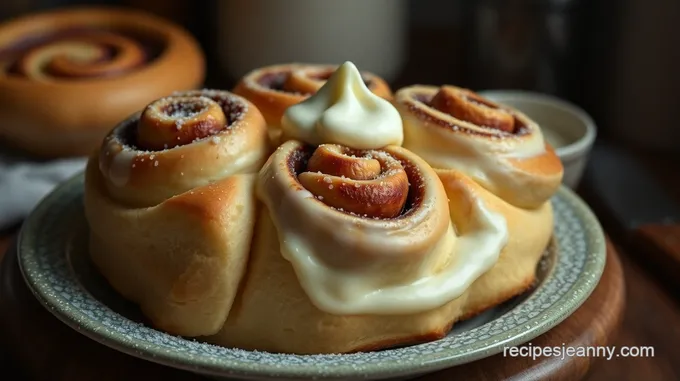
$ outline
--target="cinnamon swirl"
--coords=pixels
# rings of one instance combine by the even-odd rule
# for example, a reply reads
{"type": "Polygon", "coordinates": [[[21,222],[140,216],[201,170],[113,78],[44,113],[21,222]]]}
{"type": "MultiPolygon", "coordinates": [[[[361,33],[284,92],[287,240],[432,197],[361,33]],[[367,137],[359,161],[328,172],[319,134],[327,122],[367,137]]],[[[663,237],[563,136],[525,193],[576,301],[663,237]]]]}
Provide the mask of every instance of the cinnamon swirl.
{"type": "Polygon", "coordinates": [[[23,17],[0,26],[0,117],[3,121],[0,131],[0,137],[15,146],[41,156],[65,156],[88,155],[95,149],[112,125],[142,108],[151,101],[175,91],[196,88],[204,79],[204,57],[196,41],[185,30],[152,15],[129,10],[101,8],[93,9],[86,8],[57,11],[23,17]]]}

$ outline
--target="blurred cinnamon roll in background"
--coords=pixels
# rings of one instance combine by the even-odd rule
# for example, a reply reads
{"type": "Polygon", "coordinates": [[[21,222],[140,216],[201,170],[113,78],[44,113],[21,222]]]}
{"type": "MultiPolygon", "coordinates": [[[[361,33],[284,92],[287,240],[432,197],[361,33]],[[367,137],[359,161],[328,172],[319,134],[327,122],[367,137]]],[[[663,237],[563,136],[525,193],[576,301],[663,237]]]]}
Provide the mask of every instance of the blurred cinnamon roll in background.
{"type": "Polygon", "coordinates": [[[113,125],[137,111],[153,100],[179,90],[187,90],[200,86],[204,77],[204,58],[198,43],[183,29],[153,15],[130,10],[110,8],[62,10],[27,16],[0,25],[0,118],[4,121],[0,127],[0,137],[11,145],[37,155],[46,157],[87,155],[95,149],[113,125]]]}

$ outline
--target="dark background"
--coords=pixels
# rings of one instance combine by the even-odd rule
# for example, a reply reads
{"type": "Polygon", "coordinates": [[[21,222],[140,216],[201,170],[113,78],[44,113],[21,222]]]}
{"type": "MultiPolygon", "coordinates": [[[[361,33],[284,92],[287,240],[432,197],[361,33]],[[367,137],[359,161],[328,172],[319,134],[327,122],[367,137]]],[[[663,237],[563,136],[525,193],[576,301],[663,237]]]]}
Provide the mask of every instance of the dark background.
{"type": "MultiPolygon", "coordinates": [[[[475,89],[528,89],[556,95],[578,104],[593,116],[599,128],[599,137],[646,150],[680,152],[680,98],[677,94],[680,83],[680,33],[676,27],[680,22],[680,0],[410,0],[408,5],[407,60],[400,75],[392,84],[395,88],[413,83],[454,84],[475,89]],[[518,56],[524,57],[521,66],[516,66],[518,56]]],[[[216,53],[220,45],[214,28],[220,20],[216,8],[217,0],[107,0],[85,1],[55,0],[4,0],[0,5],[0,20],[31,12],[76,4],[100,4],[133,6],[168,18],[186,27],[197,37],[208,57],[208,77],[205,86],[231,88],[236,79],[225,75],[216,53]]]]}

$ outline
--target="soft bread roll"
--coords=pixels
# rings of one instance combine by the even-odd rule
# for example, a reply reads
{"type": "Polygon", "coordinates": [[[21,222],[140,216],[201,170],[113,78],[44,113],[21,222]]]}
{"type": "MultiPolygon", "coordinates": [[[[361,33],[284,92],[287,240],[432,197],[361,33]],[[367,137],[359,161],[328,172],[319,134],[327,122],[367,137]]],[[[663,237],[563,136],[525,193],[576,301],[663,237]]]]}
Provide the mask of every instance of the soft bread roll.
{"type": "MultiPolygon", "coordinates": [[[[468,90],[452,86],[435,87],[418,85],[400,89],[395,96],[395,104],[402,116],[404,127],[404,146],[418,154],[434,167],[443,183],[450,200],[450,210],[465,208],[457,201],[467,199],[459,194],[474,189],[476,193],[484,194],[490,208],[497,210],[506,217],[510,234],[510,240],[494,267],[472,285],[469,300],[464,310],[464,317],[469,317],[513,297],[530,287],[535,279],[535,268],[550,240],[553,228],[553,215],[549,200],[560,185],[563,173],[562,164],[550,145],[544,140],[539,126],[524,114],[507,106],[496,104],[468,90]]],[[[452,215],[458,226],[464,226],[465,220],[458,220],[452,215]]]]}
{"type": "Polygon", "coordinates": [[[455,169],[467,175],[484,187],[513,205],[523,208],[536,208],[550,199],[560,186],[563,174],[562,164],[552,148],[544,139],[539,126],[524,114],[507,106],[496,104],[468,90],[452,86],[437,87],[416,85],[400,89],[395,96],[395,104],[402,116],[404,127],[404,146],[422,157],[435,168],[446,169],[455,169]]]}
{"type": "Polygon", "coordinates": [[[209,335],[218,332],[227,318],[247,264],[256,213],[256,203],[253,190],[256,174],[266,159],[269,152],[265,121],[257,108],[243,98],[226,92],[206,90],[180,93],[153,102],[142,112],[119,124],[106,138],[99,152],[90,158],[86,172],[84,205],[91,232],[90,253],[93,261],[114,288],[127,298],[137,303],[156,327],[174,334],[189,336],[209,335]]]}
{"type": "MultiPolygon", "coordinates": [[[[288,64],[268,66],[251,71],[241,79],[233,91],[249,100],[259,108],[268,124],[271,138],[275,145],[282,144],[279,140],[281,133],[281,119],[285,111],[291,106],[299,103],[306,99],[324,85],[326,81],[337,69],[338,65],[326,65],[293,63],[288,64]]],[[[393,95],[389,85],[380,77],[372,73],[364,72],[362,74],[364,81],[372,92],[385,99],[391,100],[393,95]]]]}
{"type": "Polygon", "coordinates": [[[179,90],[187,90],[200,86],[204,77],[204,58],[198,43],[183,29],[153,15],[136,11],[111,8],[81,8],[55,11],[23,17],[0,25],[0,137],[12,145],[37,155],[49,157],[87,155],[98,146],[112,126],[140,109],[153,100],[179,90]]]}
{"type": "MultiPolygon", "coordinates": [[[[336,145],[309,146],[291,139],[281,146],[268,160],[258,177],[257,194],[264,205],[259,215],[248,271],[241,289],[222,331],[206,340],[225,346],[288,353],[344,353],[435,340],[446,335],[455,321],[466,313],[469,286],[494,263],[501,250],[513,250],[515,245],[505,245],[508,240],[505,217],[487,207],[487,197],[501,213],[509,206],[494,201],[494,197],[471,182],[460,179],[460,192],[447,195],[435,172],[421,159],[403,148],[391,146],[378,150],[355,150],[336,145]],[[451,205],[456,207],[449,210],[446,197],[457,197],[451,205]],[[462,221],[461,227],[452,222],[462,221]]],[[[507,276],[524,276],[536,266],[529,266],[507,276]]],[[[506,290],[501,278],[499,288],[489,291],[496,295],[515,290],[506,290]]]]}

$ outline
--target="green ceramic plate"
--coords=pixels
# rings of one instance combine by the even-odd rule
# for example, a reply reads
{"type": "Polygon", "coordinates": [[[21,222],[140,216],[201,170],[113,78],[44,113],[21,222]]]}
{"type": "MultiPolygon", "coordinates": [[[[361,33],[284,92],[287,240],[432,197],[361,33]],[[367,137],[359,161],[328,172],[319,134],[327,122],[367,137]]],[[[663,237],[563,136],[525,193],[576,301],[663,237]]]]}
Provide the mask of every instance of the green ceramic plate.
{"type": "Polygon", "coordinates": [[[555,212],[554,238],[537,270],[539,281],[534,289],[469,321],[460,324],[444,339],[420,345],[374,352],[343,355],[289,355],[224,348],[166,334],[146,325],[137,308],[124,300],[113,291],[94,269],[87,254],[87,227],[82,208],[83,176],[79,175],[62,185],[42,201],[25,223],[19,238],[19,262],[27,283],[41,303],[58,318],[81,333],[103,344],[134,356],[167,365],[217,377],[232,377],[263,380],[268,379],[287,380],[314,379],[357,380],[411,377],[483,358],[503,351],[504,347],[525,343],[558,324],[584,302],[598,283],[605,264],[605,241],[600,225],[586,205],[569,190],[562,188],[552,200],[555,212]]]}

